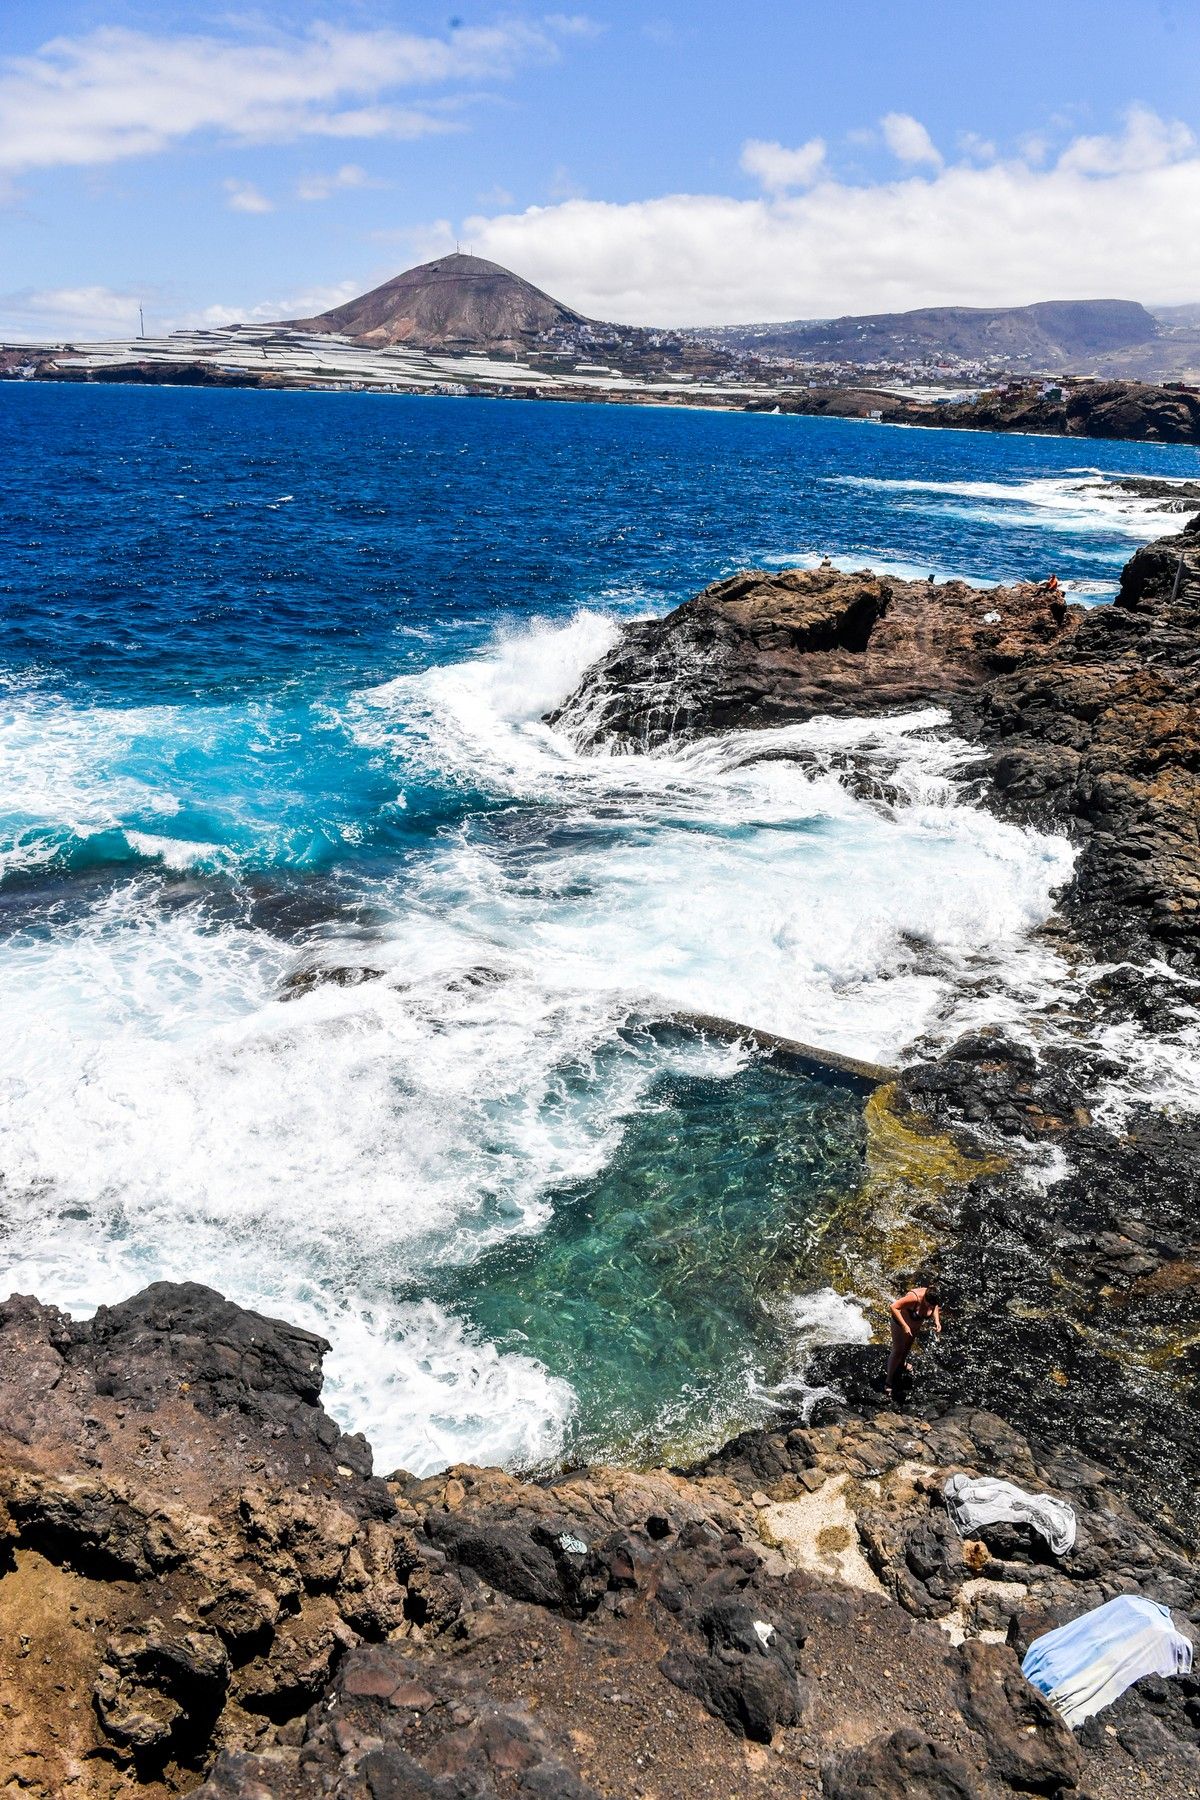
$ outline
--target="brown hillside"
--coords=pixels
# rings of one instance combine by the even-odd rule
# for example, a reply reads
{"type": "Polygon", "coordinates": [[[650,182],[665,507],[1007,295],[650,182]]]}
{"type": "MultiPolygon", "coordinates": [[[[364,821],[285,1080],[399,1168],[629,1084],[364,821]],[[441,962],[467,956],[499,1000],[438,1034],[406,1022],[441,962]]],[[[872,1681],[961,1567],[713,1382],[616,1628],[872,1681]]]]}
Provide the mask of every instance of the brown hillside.
{"type": "Polygon", "coordinates": [[[583,317],[501,266],[481,258],[455,253],[406,271],[372,291],[313,319],[289,321],[290,326],[310,331],[340,333],[374,346],[404,344],[433,349],[520,349],[543,336],[584,322],[583,317]]]}

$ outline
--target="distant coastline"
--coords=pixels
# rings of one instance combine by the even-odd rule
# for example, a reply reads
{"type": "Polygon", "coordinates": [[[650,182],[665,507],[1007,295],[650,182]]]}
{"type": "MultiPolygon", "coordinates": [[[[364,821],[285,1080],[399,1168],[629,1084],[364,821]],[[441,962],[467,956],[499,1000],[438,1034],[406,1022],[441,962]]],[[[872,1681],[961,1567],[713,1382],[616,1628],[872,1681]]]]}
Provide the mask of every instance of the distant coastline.
{"type": "Polygon", "coordinates": [[[543,380],[532,370],[513,370],[511,379],[451,379],[447,376],[399,385],[384,379],[338,379],[314,374],[306,377],[278,366],[237,368],[202,358],[182,361],[142,360],[96,364],[58,361],[56,352],[0,346],[0,381],[56,382],[71,385],[123,385],[271,391],[351,392],[448,398],[503,398],[709,409],[851,419],[870,423],[1200,446],[1200,389],[1180,383],[1076,380],[1019,382],[962,398],[931,399],[862,384],[767,389],[705,383],[685,388],[654,383],[543,380]]]}
{"type": "Polygon", "coordinates": [[[637,326],[591,319],[497,263],[457,251],[413,268],[329,312],[308,318],[173,331],[164,336],[0,347],[0,379],[206,387],[517,397],[839,416],[884,423],[1200,445],[1200,343],[1190,326],[1158,319],[1139,304],[1114,300],[1047,302],[1016,308],[939,307],[822,321],[696,329],[637,326]]]}

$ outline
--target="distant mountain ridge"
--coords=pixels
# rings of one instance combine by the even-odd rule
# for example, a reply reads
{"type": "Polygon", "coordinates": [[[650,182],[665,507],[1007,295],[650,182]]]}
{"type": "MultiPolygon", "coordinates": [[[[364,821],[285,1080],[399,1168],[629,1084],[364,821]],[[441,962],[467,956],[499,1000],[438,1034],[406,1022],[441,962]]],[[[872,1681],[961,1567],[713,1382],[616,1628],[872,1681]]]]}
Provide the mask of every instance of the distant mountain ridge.
{"type": "Polygon", "coordinates": [[[341,334],[373,346],[401,344],[428,349],[523,349],[536,341],[587,323],[584,317],[505,268],[482,258],[456,252],[406,271],[369,292],[314,318],[286,321],[290,328],[341,334]]]}
{"type": "Polygon", "coordinates": [[[606,357],[630,373],[647,374],[655,361],[678,374],[706,363],[711,374],[734,371],[747,361],[931,367],[940,363],[1016,373],[1073,373],[1158,380],[1200,370],[1200,327],[1191,323],[1192,308],[1161,309],[1158,315],[1137,302],[1115,299],[1039,302],[1019,307],[928,307],[902,312],[667,331],[593,320],[497,263],[457,251],[410,269],[355,299],[314,317],[283,322],[289,329],[341,335],[372,349],[399,346],[432,352],[606,357]]]}
{"type": "Polygon", "coordinates": [[[1047,301],[1020,307],[976,308],[950,306],[921,308],[906,312],[845,316],[829,320],[803,320],[713,329],[703,334],[712,342],[816,362],[902,362],[940,355],[966,360],[1005,362],[1030,361],[1039,367],[1059,368],[1075,361],[1154,342],[1161,330],[1153,314],[1137,302],[1104,299],[1083,301],[1047,301]]]}

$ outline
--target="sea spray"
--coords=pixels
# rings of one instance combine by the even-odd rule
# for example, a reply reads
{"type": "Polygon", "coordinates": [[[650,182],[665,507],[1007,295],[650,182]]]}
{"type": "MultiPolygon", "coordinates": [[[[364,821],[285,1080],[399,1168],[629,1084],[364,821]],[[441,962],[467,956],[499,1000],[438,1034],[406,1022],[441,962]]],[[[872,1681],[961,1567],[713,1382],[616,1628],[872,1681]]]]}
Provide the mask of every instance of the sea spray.
{"type": "MultiPolygon", "coordinates": [[[[977,766],[935,715],[737,736],[647,757],[589,758],[542,720],[633,612],[662,610],[723,573],[793,555],[961,572],[979,583],[1037,573],[1102,584],[1141,524],[1075,492],[1077,444],[672,411],[67,389],[12,383],[0,401],[21,422],[20,451],[0,467],[6,605],[0,612],[0,934],[0,1127],[6,1283],[82,1311],[161,1276],[201,1280],[328,1335],[331,1404],[377,1444],[379,1463],[429,1468],[459,1456],[532,1464],[566,1453],[703,1441],[761,1413],[803,1364],[804,1331],[787,1302],[810,1289],[812,1223],[857,1180],[857,1107],[725,1046],[648,1036],[636,1021],[668,1009],[705,1010],[889,1062],[996,1019],[1038,1041],[1081,979],[1036,932],[1071,864],[1065,843],[998,824],[975,808],[977,766]],[[652,1270],[705,1252],[673,1313],[652,1270]],[[738,1309],[708,1338],[686,1309],[712,1294],[738,1309]],[[868,482],[975,483],[969,492],[828,483],[830,472],[868,482]]],[[[1098,469],[1194,472],[1194,452],[1096,443],[1098,469]]],[[[1148,1037],[1121,1052],[1151,1079],[1148,1037]]]]}

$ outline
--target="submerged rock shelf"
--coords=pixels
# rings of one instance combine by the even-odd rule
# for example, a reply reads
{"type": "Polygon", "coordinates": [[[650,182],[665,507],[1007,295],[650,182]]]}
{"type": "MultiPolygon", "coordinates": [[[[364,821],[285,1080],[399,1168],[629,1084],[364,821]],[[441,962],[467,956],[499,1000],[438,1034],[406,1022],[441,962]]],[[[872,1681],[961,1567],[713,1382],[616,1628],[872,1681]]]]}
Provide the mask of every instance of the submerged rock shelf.
{"type": "Polygon", "coordinates": [[[889,1067],[809,1045],[788,1037],[708,1014],[676,1012],[665,1022],[693,1030],[703,1036],[730,1043],[744,1043],[810,1075],[849,1081],[867,1092],[894,1079],[896,1071],[889,1067]]]}

